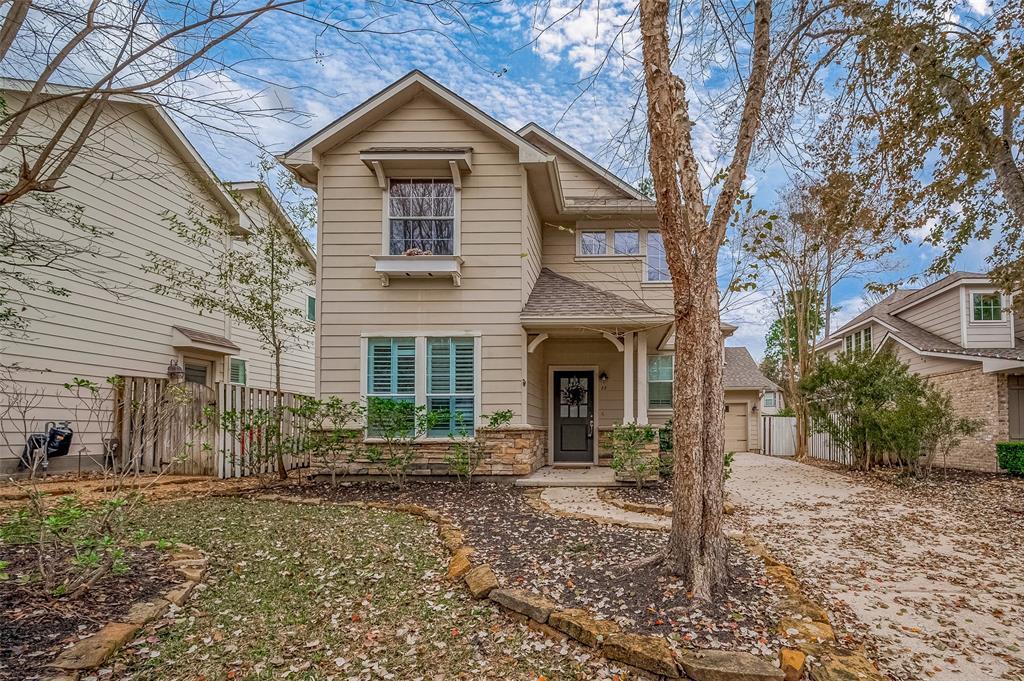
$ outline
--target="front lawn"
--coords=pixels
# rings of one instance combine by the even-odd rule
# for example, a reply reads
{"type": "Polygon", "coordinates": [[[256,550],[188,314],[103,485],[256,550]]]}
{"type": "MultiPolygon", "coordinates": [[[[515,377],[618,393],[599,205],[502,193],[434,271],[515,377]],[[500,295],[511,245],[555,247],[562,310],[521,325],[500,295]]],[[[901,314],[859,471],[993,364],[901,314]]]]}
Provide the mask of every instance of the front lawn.
{"type": "Polygon", "coordinates": [[[555,642],[498,612],[490,603],[471,600],[463,587],[444,580],[447,555],[430,524],[406,514],[329,506],[312,506],[222,498],[209,498],[147,506],[139,526],[157,536],[193,544],[210,554],[212,571],[205,586],[172,619],[146,628],[112,664],[115,678],[160,679],[457,679],[582,679],[622,677],[622,672],[578,645],[555,642]]]}

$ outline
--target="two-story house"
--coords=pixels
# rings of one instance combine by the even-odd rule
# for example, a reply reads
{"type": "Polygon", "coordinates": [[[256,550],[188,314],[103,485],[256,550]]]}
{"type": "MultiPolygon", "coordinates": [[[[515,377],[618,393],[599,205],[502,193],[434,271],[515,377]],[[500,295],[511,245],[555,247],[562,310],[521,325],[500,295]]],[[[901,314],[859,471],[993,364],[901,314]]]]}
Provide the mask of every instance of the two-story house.
{"type": "MultiPolygon", "coordinates": [[[[165,254],[198,273],[206,272],[212,253],[195,247],[170,228],[169,215],[186,222],[203,216],[230,224],[235,235],[222,248],[249,248],[243,238],[255,224],[272,224],[284,231],[307,266],[295,273],[299,286],[289,304],[313,317],[315,254],[268,189],[255,181],[224,186],[157,101],[139,96],[111,97],[87,143],[62,179],[58,198],[81,207],[81,222],[96,228],[98,237],[87,241],[58,214],[39,209],[32,197],[5,209],[11,219],[33,226],[40,239],[89,245],[85,253],[47,270],[38,267],[34,277],[64,289],[66,296],[39,290],[14,291],[30,324],[24,333],[0,334],[0,382],[15,381],[21,393],[0,386],[0,474],[15,470],[25,445],[26,433],[45,432],[47,422],[71,421],[73,455],[52,460],[50,472],[93,466],[102,461],[103,439],[109,436],[110,414],[92,415],[63,385],[76,377],[102,383],[113,375],[163,379],[174,366],[199,393],[212,392],[217,383],[262,388],[273,387],[273,360],[254,330],[217,311],[200,312],[175,295],[163,295],[153,290],[162,278],[146,270],[150,253],[165,254]]],[[[313,392],[313,333],[289,349],[282,366],[283,390],[308,394],[313,392]]],[[[18,139],[24,145],[45,144],[78,100],[72,97],[35,108],[18,139]]],[[[4,79],[0,94],[12,111],[23,101],[30,83],[4,79]]],[[[1,156],[0,163],[8,172],[22,160],[12,144],[1,156]]],[[[92,114],[88,105],[75,124],[92,114]]]]}
{"type": "MultiPolygon", "coordinates": [[[[515,424],[497,434],[478,428],[476,436],[501,440],[484,474],[524,474],[544,464],[590,465],[607,460],[604,439],[615,423],[662,423],[671,415],[672,339],[671,288],[653,203],[628,184],[534,123],[514,131],[423,74],[414,71],[365,101],[279,158],[319,196],[316,375],[318,395],[356,399],[374,396],[406,400],[452,414],[423,440],[420,472],[447,472],[441,461],[447,437],[459,417],[479,427],[485,414],[511,409],[515,424]]],[[[761,390],[770,387],[744,348],[731,348],[726,365],[728,448],[738,450],[757,449],[757,411],[761,390]]],[[[736,328],[723,324],[724,336],[736,328]]]]}
{"type": "Polygon", "coordinates": [[[995,442],[1024,438],[1024,329],[1016,329],[1009,296],[998,291],[986,275],[968,272],[956,272],[923,288],[897,291],[865,311],[832,334],[820,349],[831,354],[856,350],[891,350],[915,373],[928,377],[930,381],[948,392],[958,413],[982,421],[981,429],[952,451],[945,463],[951,467],[988,471],[997,471],[995,442]]]}

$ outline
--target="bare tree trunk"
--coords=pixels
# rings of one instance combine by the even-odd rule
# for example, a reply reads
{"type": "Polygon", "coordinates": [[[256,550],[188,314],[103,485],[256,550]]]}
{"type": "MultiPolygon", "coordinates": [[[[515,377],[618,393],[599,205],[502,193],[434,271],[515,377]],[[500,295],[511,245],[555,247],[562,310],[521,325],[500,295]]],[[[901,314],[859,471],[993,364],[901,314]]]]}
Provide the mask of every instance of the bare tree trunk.
{"type": "Polygon", "coordinates": [[[672,525],[665,560],[666,567],[699,599],[710,599],[727,584],[726,542],[722,530],[724,448],[722,366],[723,355],[717,281],[717,258],[745,173],[759,122],[769,59],[770,0],[756,0],[751,70],[737,135],[735,151],[709,219],[700,179],[701,169],[693,149],[685,83],[672,73],[672,57],[668,34],[669,0],[640,0],[640,18],[648,108],[647,121],[650,138],[649,158],[655,190],[657,210],[673,287],[675,334],[673,397],[673,444],[674,466],[672,525]]]}

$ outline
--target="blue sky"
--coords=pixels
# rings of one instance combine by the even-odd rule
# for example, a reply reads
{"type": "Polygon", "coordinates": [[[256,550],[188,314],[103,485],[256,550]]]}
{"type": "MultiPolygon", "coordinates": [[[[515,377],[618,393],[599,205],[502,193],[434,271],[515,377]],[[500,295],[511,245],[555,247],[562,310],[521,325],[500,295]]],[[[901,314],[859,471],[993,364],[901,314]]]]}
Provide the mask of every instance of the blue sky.
{"type": "MultiPolygon", "coordinates": [[[[563,16],[571,5],[500,2],[481,6],[468,14],[473,30],[457,22],[441,23],[403,4],[375,5],[375,14],[356,3],[345,21],[350,27],[370,23],[378,33],[341,35],[320,32],[314,24],[290,16],[263,17],[252,35],[274,58],[251,62],[224,77],[196,81],[196,87],[235,88],[269,107],[284,105],[301,113],[287,121],[269,118],[249,119],[262,146],[275,153],[285,150],[412,69],[420,69],[514,129],[533,120],[631,181],[642,173],[644,149],[623,142],[621,133],[637,101],[637,32],[629,21],[635,2],[590,2],[546,30],[553,18],[563,16]],[[598,79],[581,82],[608,55],[598,79]],[[428,26],[430,31],[402,32],[428,26]]],[[[210,137],[185,123],[185,131],[224,180],[250,179],[261,150],[234,137],[210,137]]],[[[772,316],[771,305],[763,295],[740,309],[729,311],[725,317],[741,327],[729,344],[748,346],[756,358],[762,355],[764,334],[772,316]]],[[[870,275],[872,280],[896,281],[922,272],[935,252],[915,235],[914,243],[900,248],[887,271],[870,275]]],[[[786,185],[787,169],[769,160],[750,170],[755,206],[769,207],[778,189],[786,185]]],[[[834,293],[840,323],[864,309],[861,280],[843,282],[834,293]]],[[[702,119],[695,130],[697,152],[711,165],[719,135],[702,119]]],[[[956,263],[959,269],[982,269],[991,245],[975,243],[956,263]]],[[[715,82],[691,83],[693,88],[713,88],[715,82]]]]}

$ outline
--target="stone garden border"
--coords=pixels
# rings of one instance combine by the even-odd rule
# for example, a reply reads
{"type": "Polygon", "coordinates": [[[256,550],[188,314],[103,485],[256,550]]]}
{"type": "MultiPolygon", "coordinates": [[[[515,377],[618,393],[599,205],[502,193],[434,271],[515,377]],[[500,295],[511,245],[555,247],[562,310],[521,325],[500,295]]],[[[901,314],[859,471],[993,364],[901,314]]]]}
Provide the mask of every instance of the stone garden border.
{"type": "MultiPolygon", "coordinates": [[[[109,622],[98,631],[63,650],[54,661],[48,664],[49,668],[56,670],[56,674],[48,677],[46,681],[72,681],[78,679],[80,673],[99,668],[119,649],[131,640],[142,627],[163,615],[171,606],[182,607],[197,585],[201,583],[206,575],[209,562],[208,557],[197,548],[186,544],[176,544],[169,554],[170,560],[169,565],[186,579],[183,583],[176,584],[156,597],[136,601],[125,615],[109,622]]],[[[155,541],[141,542],[140,548],[152,548],[159,544],[155,541]]]]}

